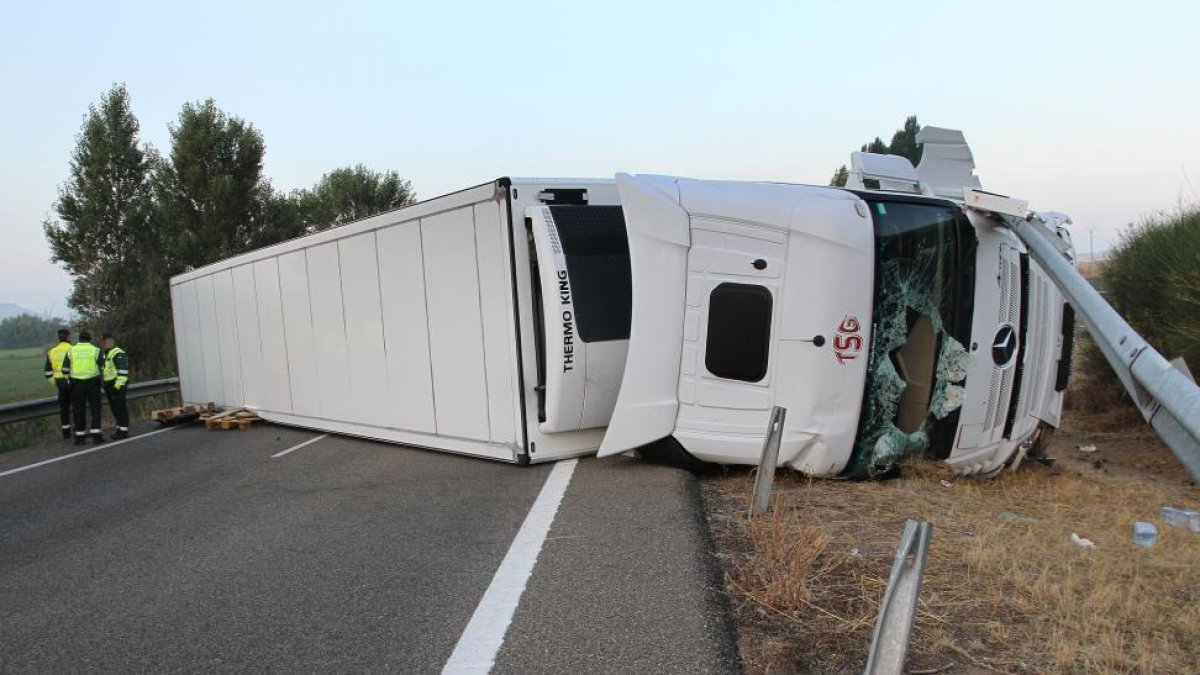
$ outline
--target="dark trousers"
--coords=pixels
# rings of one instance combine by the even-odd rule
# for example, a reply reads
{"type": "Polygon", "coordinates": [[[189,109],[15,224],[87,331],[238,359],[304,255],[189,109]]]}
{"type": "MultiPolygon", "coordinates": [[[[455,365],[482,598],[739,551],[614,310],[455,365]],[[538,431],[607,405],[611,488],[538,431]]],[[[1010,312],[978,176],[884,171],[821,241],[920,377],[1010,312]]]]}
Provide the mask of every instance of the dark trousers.
{"type": "Polygon", "coordinates": [[[116,424],[119,430],[127,431],[129,426],[129,417],[126,398],[126,392],[125,388],[117,389],[114,382],[105,382],[103,386],[104,392],[108,401],[110,409],[116,421],[116,424]]]}
{"type": "Polygon", "coordinates": [[[55,380],[57,391],[57,399],[59,407],[60,417],[60,423],[63,429],[70,429],[72,424],[72,401],[70,379],[64,379],[55,380]]]}
{"type": "Polygon", "coordinates": [[[74,415],[74,428],[77,437],[92,431],[99,431],[101,427],[101,382],[99,377],[88,379],[72,381],[71,389],[74,415]],[[91,427],[86,426],[86,416],[89,409],[91,414],[91,427]]]}

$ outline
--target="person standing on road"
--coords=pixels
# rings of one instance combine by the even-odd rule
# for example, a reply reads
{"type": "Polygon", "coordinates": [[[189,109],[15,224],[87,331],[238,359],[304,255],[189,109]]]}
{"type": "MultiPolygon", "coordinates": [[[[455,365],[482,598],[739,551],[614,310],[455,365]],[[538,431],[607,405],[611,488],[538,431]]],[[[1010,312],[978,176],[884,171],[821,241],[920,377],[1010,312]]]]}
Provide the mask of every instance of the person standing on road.
{"type": "Polygon", "coordinates": [[[71,438],[72,419],[72,403],[69,377],[62,370],[63,364],[72,345],[70,341],[70,329],[62,328],[57,332],[58,342],[48,350],[44,368],[46,379],[57,389],[57,399],[59,407],[62,438],[67,439],[71,438]]]}
{"type": "Polygon", "coordinates": [[[102,367],[103,389],[116,422],[116,429],[112,436],[113,439],[123,439],[128,437],[129,425],[129,416],[126,398],[126,388],[129,376],[129,356],[123,349],[116,346],[112,333],[105,333],[102,338],[102,367]]]}
{"type": "Polygon", "coordinates": [[[104,441],[101,431],[101,372],[100,368],[101,354],[99,347],[91,343],[91,335],[86,331],[82,331],[76,344],[72,346],[63,362],[62,371],[71,379],[71,392],[74,416],[74,436],[76,445],[84,445],[89,434],[98,445],[104,441]],[[87,427],[86,415],[90,408],[92,427],[87,427]]]}

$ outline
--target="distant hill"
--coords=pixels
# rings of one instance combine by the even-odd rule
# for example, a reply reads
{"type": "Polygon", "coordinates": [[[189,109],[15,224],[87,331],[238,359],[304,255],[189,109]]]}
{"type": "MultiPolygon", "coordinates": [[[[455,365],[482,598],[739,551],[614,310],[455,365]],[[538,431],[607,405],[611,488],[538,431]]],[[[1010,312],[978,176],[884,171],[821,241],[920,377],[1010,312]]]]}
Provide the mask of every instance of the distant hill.
{"type": "Polygon", "coordinates": [[[31,314],[36,314],[36,313],[12,303],[0,303],[0,322],[10,317],[26,313],[31,314]]]}

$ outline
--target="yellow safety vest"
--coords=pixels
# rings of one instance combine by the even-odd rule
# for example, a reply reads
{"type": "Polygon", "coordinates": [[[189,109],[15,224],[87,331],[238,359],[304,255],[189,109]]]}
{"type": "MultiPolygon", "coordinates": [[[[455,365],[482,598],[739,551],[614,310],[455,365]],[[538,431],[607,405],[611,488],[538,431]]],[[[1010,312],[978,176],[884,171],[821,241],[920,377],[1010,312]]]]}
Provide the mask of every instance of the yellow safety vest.
{"type": "Polygon", "coordinates": [[[48,358],[51,368],[51,372],[47,374],[47,377],[57,380],[66,379],[67,377],[62,371],[62,367],[64,359],[72,347],[71,343],[63,341],[52,347],[48,352],[48,358]]]}
{"type": "Polygon", "coordinates": [[[103,381],[107,383],[115,381],[118,389],[124,386],[128,378],[128,369],[119,369],[114,360],[120,355],[125,354],[124,350],[115,346],[105,353],[103,361],[103,381]]]}
{"type": "Polygon", "coordinates": [[[69,354],[70,361],[69,368],[69,375],[71,379],[76,380],[92,379],[100,375],[99,361],[100,357],[100,349],[93,344],[80,342],[71,348],[69,354]]]}

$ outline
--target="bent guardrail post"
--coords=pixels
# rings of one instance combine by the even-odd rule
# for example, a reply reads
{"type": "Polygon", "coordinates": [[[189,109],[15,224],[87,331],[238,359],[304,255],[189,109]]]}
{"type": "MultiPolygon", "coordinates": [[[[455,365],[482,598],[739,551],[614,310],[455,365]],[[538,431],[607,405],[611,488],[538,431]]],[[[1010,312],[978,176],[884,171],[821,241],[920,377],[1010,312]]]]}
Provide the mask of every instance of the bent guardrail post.
{"type": "MultiPolygon", "coordinates": [[[[0,425],[34,419],[59,413],[58,402],[56,397],[48,397],[5,404],[0,405],[0,425]]],[[[127,399],[132,400],[177,391],[179,387],[179,381],[177,377],[134,383],[128,386],[127,399]]]]}
{"type": "Polygon", "coordinates": [[[999,213],[1003,221],[1025,244],[1033,258],[1051,278],[1081,318],[1091,336],[1146,420],[1185,466],[1195,481],[1200,481],[1200,388],[1145,341],[1058,251],[1054,241],[1055,237],[1035,214],[1032,221],[999,213]]]}
{"type": "Polygon", "coordinates": [[[772,486],[776,468],[786,413],[786,408],[775,406],[772,410],[763,446],[762,452],[753,490],[750,516],[752,517],[768,510],[772,486]]]}
{"type": "Polygon", "coordinates": [[[919,522],[910,519],[906,521],[889,579],[881,604],[877,623],[865,670],[866,675],[898,675],[904,672],[904,664],[912,626],[918,602],[922,576],[932,535],[932,525],[924,521],[919,522]]]}

